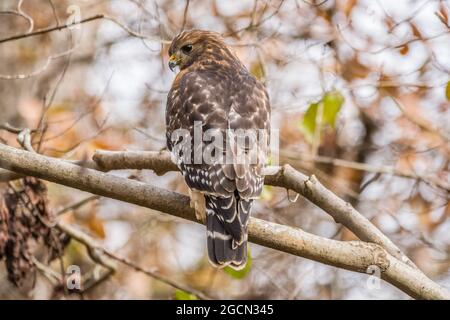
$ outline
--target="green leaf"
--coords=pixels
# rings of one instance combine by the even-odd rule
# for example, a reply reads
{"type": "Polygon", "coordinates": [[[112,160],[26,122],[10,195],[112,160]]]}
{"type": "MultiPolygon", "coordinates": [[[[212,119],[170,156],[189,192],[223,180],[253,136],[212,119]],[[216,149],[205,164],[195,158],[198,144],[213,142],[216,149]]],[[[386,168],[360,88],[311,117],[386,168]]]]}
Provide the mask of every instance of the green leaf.
{"type": "Polygon", "coordinates": [[[260,194],[260,199],[267,201],[270,201],[273,197],[272,187],[270,186],[264,185],[262,189],[261,196],[260,194]]]}
{"type": "Polygon", "coordinates": [[[323,99],[324,106],[323,119],[323,123],[329,125],[333,128],[335,127],[336,119],[344,101],[344,97],[338,92],[330,92],[326,94],[325,95],[323,99]]]}
{"type": "Polygon", "coordinates": [[[446,88],[446,97],[449,102],[450,100],[450,81],[448,81],[446,88]]]}
{"type": "Polygon", "coordinates": [[[242,279],[249,273],[252,262],[251,256],[250,254],[250,250],[248,250],[247,260],[246,264],[243,269],[239,270],[236,270],[228,266],[223,269],[227,274],[236,279],[242,279]]]}
{"type": "Polygon", "coordinates": [[[327,92],[319,102],[313,103],[309,106],[304,116],[300,125],[300,129],[303,133],[308,141],[311,142],[315,134],[316,129],[316,125],[319,107],[321,107],[323,111],[322,114],[322,120],[320,124],[321,130],[324,125],[328,125],[333,128],[335,127],[337,116],[344,102],[344,98],[340,92],[334,91],[331,92],[327,92]]]}
{"type": "Polygon", "coordinates": [[[303,133],[308,140],[312,140],[313,137],[315,132],[316,124],[316,120],[318,107],[320,102],[318,103],[312,103],[308,108],[303,118],[300,128],[303,133]]]}
{"type": "Polygon", "coordinates": [[[182,290],[177,289],[175,292],[175,300],[198,300],[198,298],[194,295],[189,293],[182,290]]]}
{"type": "Polygon", "coordinates": [[[274,162],[272,155],[273,154],[269,154],[269,155],[266,161],[267,166],[269,166],[273,165],[273,160],[274,162]]]}

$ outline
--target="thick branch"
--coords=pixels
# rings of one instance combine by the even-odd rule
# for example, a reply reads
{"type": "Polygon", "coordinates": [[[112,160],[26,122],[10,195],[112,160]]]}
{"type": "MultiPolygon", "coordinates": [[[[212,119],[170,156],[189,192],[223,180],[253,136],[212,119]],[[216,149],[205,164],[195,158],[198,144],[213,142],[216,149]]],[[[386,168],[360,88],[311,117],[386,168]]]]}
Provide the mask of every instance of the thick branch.
{"type": "MultiPolygon", "coordinates": [[[[0,168],[0,183],[3,182],[7,182],[23,178],[25,176],[21,174],[10,170],[0,168]]],[[[75,164],[84,168],[96,169],[97,170],[104,171],[104,169],[100,168],[94,161],[78,160],[76,161],[67,161],[67,162],[75,164]]]]}
{"type": "MultiPolygon", "coordinates": [[[[270,222],[255,218],[251,218],[249,225],[249,239],[253,242],[268,247],[345,269],[361,272],[366,272],[369,267],[377,266],[381,271],[381,277],[398,288],[415,298],[426,299],[450,299],[450,293],[428,278],[418,270],[400,261],[386,252],[381,246],[372,243],[356,242],[343,242],[324,238],[307,233],[299,229],[270,222]]],[[[107,174],[56,159],[20,150],[0,144],[0,166],[25,175],[29,175],[85,191],[138,205],[153,209],[196,222],[194,211],[189,207],[189,197],[165,190],[151,185],[107,174]]]]}
{"type": "Polygon", "coordinates": [[[148,152],[134,151],[120,152],[97,150],[93,157],[94,162],[103,170],[106,171],[122,169],[152,169],[156,174],[161,175],[170,171],[177,171],[178,169],[176,165],[172,160],[169,152],[162,152],[146,151],[148,152]]]}
{"type": "Polygon", "coordinates": [[[287,188],[295,191],[303,196],[332,216],[335,221],[342,224],[354,233],[361,240],[378,244],[385,248],[390,254],[408,264],[412,267],[416,268],[412,261],[387,237],[365,217],[360,213],[349,203],[343,200],[322,185],[314,176],[308,177],[299,172],[288,165],[282,168],[276,175],[267,177],[267,183],[276,186],[287,188]]]}
{"type": "MultiPolygon", "coordinates": [[[[355,234],[361,240],[378,244],[385,248],[391,255],[409,264],[411,267],[416,268],[412,261],[402,253],[400,249],[387,237],[366,218],[356,210],[349,204],[324,187],[314,176],[309,177],[297,171],[290,166],[287,165],[276,171],[275,175],[266,176],[265,180],[265,184],[281,187],[295,191],[303,196],[332,216],[336,222],[341,223],[355,234]]],[[[165,152],[150,152],[130,151],[124,152],[100,151],[95,152],[93,159],[103,171],[123,169],[152,169],[158,174],[162,174],[168,171],[178,170],[176,166],[171,160],[169,153],[165,152]]]]}

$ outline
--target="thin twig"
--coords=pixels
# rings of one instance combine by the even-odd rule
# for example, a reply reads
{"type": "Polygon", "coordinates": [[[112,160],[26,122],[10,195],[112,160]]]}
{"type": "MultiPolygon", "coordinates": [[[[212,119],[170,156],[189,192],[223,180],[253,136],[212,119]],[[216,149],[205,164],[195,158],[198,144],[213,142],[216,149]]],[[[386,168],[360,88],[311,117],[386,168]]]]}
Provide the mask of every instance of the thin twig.
{"type": "Polygon", "coordinates": [[[186,2],[183,15],[183,21],[181,27],[180,32],[184,30],[186,26],[188,14],[189,6],[190,4],[190,0],[186,0],[186,2]]]}
{"type": "Polygon", "coordinates": [[[155,38],[140,34],[132,30],[127,26],[115,18],[104,14],[98,14],[93,16],[82,19],[78,21],[74,21],[73,23],[61,25],[40,29],[33,32],[19,34],[1,39],[0,40],[0,44],[7,42],[26,38],[44,34],[65,29],[75,25],[78,25],[97,20],[102,19],[110,20],[116,24],[128,33],[133,36],[140,38],[149,39],[165,43],[169,43],[169,41],[164,40],[155,38]]]}
{"type": "Polygon", "coordinates": [[[70,211],[76,210],[85,205],[100,198],[100,196],[94,195],[90,196],[89,196],[81,200],[71,204],[57,211],[55,214],[57,216],[61,215],[70,211]]]}
{"type": "Polygon", "coordinates": [[[199,291],[179,283],[164,276],[155,271],[149,270],[138,265],[128,259],[124,257],[121,257],[100,245],[92,238],[83,232],[67,224],[61,222],[57,222],[57,227],[62,231],[68,234],[73,238],[80,242],[89,247],[92,252],[96,254],[95,259],[101,259],[101,257],[98,253],[104,254],[110,258],[128,266],[137,271],[145,274],[174,288],[181,290],[194,295],[201,299],[206,300],[212,299],[200,291],[199,291]]]}

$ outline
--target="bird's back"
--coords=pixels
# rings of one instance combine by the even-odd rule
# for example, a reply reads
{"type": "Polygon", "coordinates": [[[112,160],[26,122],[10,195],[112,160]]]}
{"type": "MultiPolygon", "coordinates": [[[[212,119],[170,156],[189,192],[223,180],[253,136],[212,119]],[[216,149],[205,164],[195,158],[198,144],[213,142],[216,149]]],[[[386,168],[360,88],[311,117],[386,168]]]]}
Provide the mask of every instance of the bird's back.
{"type": "Polygon", "coordinates": [[[219,54],[230,50],[226,47],[214,50],[193,63],[178,74],[168,95],[166,114],[167,138],[168,147],[176,155],[177,163],[189,188],[205,194],[206,218],[208,245],[208,254],[211,262],[218,266],[230,265],[236,268],[244,267],[247,255],[247,225],[253,200],[260,195],[264,179],[262,172],[268,150],[268,134],[270,130],[270,108],[267,94],[263,85],[251,75],[234,54],[219,54]],[[245,139],[244,147],[240,146],[236,133],[241,130],[253,131],[258,135],[260,130],[265,132],[267,141],[260,143],[259,161],[250,161],[248,154],[251,143],[245,139]],[[196,145],[194,137],[197,131],[202,135],[202,142],[196,145]],[[179,129],[190,136],[190,140],[180,139],[179,129]],[[204,139],[210,131],[215,138],[204,139]],[[214,150],[215,154],[208,154],[208,150],[214,150]],[[176,142],[185,141],[185,147],[179,147],[184,144],[176,142]],[[199,148],[201,155],[198,159],[199,148]],[[218,147],[219,141],[222,147],[218,147]]]}

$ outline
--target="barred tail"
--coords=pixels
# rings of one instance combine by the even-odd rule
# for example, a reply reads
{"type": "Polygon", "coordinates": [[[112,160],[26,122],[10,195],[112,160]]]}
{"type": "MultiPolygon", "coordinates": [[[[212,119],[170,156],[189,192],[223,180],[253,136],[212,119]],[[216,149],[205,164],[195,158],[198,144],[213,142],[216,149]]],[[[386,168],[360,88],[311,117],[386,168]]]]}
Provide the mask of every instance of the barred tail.
{"type": "Polygon", "coordinates": [[[227,265],[235,269],[241,269],[245,266],[247,258],[247,226],[253,199],[248,200],[240,199],[239,195],[237,194],[225,198],[205,195],[206,205],[207,246],[209,259],[212,264],[218,267],[223,267],[227,265]]]}

